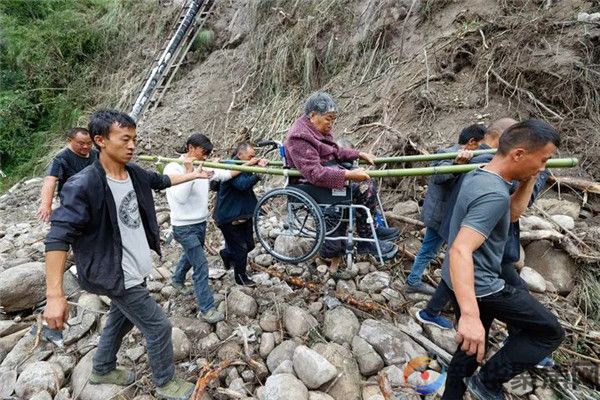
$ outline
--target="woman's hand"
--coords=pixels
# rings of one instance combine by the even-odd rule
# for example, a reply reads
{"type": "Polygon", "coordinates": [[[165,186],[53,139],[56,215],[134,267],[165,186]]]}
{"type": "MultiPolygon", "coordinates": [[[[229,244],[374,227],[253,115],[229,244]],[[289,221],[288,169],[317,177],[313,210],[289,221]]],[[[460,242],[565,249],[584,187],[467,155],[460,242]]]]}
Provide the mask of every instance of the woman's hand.
{"type": "Polygon", "coordinates": [[[365,181],[369,179],[370,179],[370,177],[364,169],[360,168],[356,169],[350,170],[345,170],[345,179],[358,182],[365,181]]]}
{"type": "Polygon", "coordinates": [[[376,159],[375,155],[369,153],[361,152],[359,154],[359,158],[366,161],[371,165],[374,165],[375,157],[376,159]]]}

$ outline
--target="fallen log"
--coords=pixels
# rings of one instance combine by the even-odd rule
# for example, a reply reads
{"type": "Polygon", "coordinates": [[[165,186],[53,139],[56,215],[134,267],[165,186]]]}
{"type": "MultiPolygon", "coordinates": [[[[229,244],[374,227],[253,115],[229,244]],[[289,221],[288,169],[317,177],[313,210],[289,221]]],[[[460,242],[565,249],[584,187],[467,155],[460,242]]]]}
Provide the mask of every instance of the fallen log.
{"type": "Polygon", "coordinates": [[[600,183],[580,178],[571,177],[563,176],[558,176],[550,175],[547,180],[551,183],[557,183],[561,185],[565,185],[578,190],[585,192],[600,194],[600,183]]]}

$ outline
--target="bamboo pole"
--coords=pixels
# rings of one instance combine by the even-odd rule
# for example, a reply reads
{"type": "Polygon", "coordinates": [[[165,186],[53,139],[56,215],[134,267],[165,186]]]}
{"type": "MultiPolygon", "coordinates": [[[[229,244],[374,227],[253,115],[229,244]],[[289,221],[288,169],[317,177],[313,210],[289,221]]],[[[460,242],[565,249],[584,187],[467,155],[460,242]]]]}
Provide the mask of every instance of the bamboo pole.
{"type": "MultiPolygon", "coordinates": [[[[421,155],[395,156],[391,157],[380,157],[375,159],[374,163],[377,164],[411,162],[425,162],[441,160],[453,159],[458,156],[458,152],[451,152],[449,153],[440,153],[421,155]]],[[[473,156],[484,154],[494,154],[497,149],[486,149],[484,150],[477,150],[473,151],[473,156]]],[[[284,164],[279,160],[270,160],[268,166],[281,166],[284,164]]],[[[241,160],[224,160],[224,162],[238,164],[242,164],[245,162],[241,160]]],[[[363,160],[359,160],[359,164],[369,164],[363,160]]]]}
{"type": "MultiPolygon", "coordinates": [[[[422,176],[445,174],[456,174],[469,172],[485,164],[465,164],[463,165],[449,165],[433,167],[410,168],[400,169],[378,170],[366,170],[367,174],[372,177],[399,177],[422,176]]],[[[210,168],[232,170],[244,172],[277,175],[295,177],[301,177],[300,171],[293,169],[288,169],[268,167],[251,166],[226,163],[203,161],[205,162],[196,161],[195,164],[204,166],[210,168]]],[[[579,161],[575,158],[560,158],[556,159],[551,159],[545,164],[549,168],[568,168],[576,166],[579,161]]],[[[158,156],[151,156],[141,155],[137,158],[144,161],[149,161],[163,163],[175,162],[182,163],[182,160],[178,158],[169,158],[158,156]]]]}

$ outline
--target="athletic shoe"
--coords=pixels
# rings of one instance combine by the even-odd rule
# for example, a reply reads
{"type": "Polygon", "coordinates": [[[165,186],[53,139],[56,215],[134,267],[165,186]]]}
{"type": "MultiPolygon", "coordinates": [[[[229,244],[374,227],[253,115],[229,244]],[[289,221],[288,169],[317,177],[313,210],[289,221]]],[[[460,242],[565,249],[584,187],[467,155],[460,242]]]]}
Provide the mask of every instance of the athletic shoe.
{"type": "Polygon", "coordinates": [[[502,391],[495,392],[486,387],[481,380],[479,374],[476,374],[472,376],[464,379],[466,385],[473,398],[477,400],[504,400],[504,396],[502,391]]]}
{"type": "Polygon", "coordinates": [[[436,326],[441,329],[452,329],[453,327],[452,322],[441,315],[433,316],[425,310],[420,310],[416,315],[417,319],[424,324],[428,324],[436,326]]]}
{"type": "Polygon", "coordinates": [[[428,295],[432,295],[435,293],[435,289],[431,286],[421,281],[414,285],[407,284],[404,288],[405,293],[420,293],[428,295]]]}
{"type": "Polygon", "coordinates": [[[89,379],[89,383],[94,385],[101,384],[112,384],[122,386],[127,386],[132,384],[135,380],[135,375],[134,371],[121,368],[116,368],[105,375],[100,375],[92,372],[89,379]]]}
{"type": "MultiPolygon", "coordinates": [[[[384,262],[385,261],[394,258],[398,251],[398,247],[392,243],[387,241],[380,240],[379,244],[384,262]]],[[[378,257],[377,247],[374,242],[359,242],[357,246],[357,252],[360,254],[369,254],[378,257]]]]}
{"type": "Polygon", "coordinates": [[[390,241],[397,240],[400,236],[400,230],[397,228],[391,227],[380,226],[376,227],[376,234],[378,239],[381,240],[386,240],[390,241]]]}
{"type": "Polygon", "coordinates": [[[219,311],[214,307],[203,313],[201,312],[198,316],[206,322],[207,322],[211,324],[214,324],[221,321],[225,319],[225,317],[223,313],[219,311]]]}
{"type": "Polygon", "coordinates": [[[157,388],[156,392],[158,399],[169,400],[188,400],[194,391],[195,385],[191,383],[176,377],[173,377],[171,381],[166,384],[162,386],[157,388]]]}
{"type": "Polygon", "coordinates": [[[535,367],[539,369],[552,369],[555,365],[555,363],[553,359],[549,357],[546,357],[537,363],[535,367]]]}

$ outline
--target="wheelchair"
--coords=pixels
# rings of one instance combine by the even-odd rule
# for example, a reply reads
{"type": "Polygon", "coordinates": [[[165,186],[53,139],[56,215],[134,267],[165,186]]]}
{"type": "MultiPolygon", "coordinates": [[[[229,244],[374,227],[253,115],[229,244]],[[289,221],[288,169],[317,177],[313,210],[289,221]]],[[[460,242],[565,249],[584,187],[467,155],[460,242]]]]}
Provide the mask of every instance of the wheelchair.
{"type": "MultiPolygon", "coordinates": [[[[379,195],[377,199],[381,213],[374,217],[367,206],[353,203],[351,186],[347,185],[342,189],[329,189],[305,183],[290,183],[290,179],[286,176],[284,186],[270,190],[259,199],[253,215],[253,228],[258,241],[269,254],[281,262],[296,264],[304,262],[316,256],[326,241],[335,241],[345,247],[345,260],[348,268],[353,264],[355,244],[359,242],[370,242],[375,244],[379,261],[383,265],[383,257],[376,231],[377,224],[387,225],[383,212],[379,195]],[[372,238],[360,238],[355,233],[355,217],[358,210],[365,211],[372,234],[372,238]]],[[[259,147],[270,147],[267,153],[277,150],[285,168],[289,168],[285,160],[285,150],[281,142],[265,140],[258,143],[259,147]]]]}

